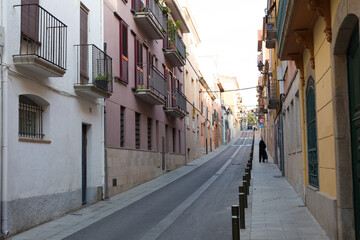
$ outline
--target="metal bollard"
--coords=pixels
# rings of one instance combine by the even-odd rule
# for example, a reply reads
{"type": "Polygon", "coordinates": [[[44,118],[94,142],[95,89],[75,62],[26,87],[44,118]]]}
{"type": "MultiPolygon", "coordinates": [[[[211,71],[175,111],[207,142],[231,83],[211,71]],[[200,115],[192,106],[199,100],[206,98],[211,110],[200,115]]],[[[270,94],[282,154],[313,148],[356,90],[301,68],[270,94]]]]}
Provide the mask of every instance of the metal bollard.
{"type": "Polygon", "coordinates": [[[239,220],[239,206],[237,205],[232,205],[232,234],[233,240],[240,240],[239,220]]]}
{"type": "Polygon", "coordinates": [[[239,202],[240,210],[239,208],[240,214],[239,213],[240,218],[240,227],[241,229],[245,229],[245,201],[246,195],[243,193],[239,193],[239,202]]]}
{"type": "Polygon", "coordinates": [[[246,168],[251,169],[251,163],[248,163],[246,168]]]}
{"type": "Polygon", "coordinates": [[[249,165],[245,170],[245,174],[246,172],[249,176],[249,180],[251,181],[251,168],[249,165]]]}
{"type": "Polygon", "coordinates": [[[245,189],[245,194],[248,195],[249,195],[248,190],[247,182],[245,176],[243,176],[243,182],[242,182],[245,189]]]}
{"type": "Polygon", "coordinates": [[[248,199],[246,193],[245,186],[239,186],[239,193],[243,193],[244,195],[244,202],[245,208],[248,208],[248,199]]]}
{"type": "MultiPolygon", "coordinates": [[[[247,181],[247,186],[249,189],[250,183],[250,181],[249,176],[246,172],[244,176],[243,175],[243,180],[245,180],[247,181]],[[244,178],[245,176],[245,179],[244,178]]],[[[248,193],[248,195],[249,195],[249,194],[248,193]]]]}

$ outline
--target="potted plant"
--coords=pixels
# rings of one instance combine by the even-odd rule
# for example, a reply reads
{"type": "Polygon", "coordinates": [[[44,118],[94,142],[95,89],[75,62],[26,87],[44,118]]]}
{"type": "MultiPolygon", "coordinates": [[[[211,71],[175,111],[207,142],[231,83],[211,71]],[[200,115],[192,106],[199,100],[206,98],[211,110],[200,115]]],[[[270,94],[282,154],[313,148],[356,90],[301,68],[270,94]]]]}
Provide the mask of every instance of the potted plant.
{"type": "Polygon", "coordinates": [[[103,75],[100,73],[99,72],[97,76],[94,80],[95,85],[101,88],[106,89],[108,88],[108,84],[111,78],[111,76],[107,74],[103,75]]]}
{"type": "Polygon", "coordinates": [[[167,21],[168,27],[168,34],[169,48],[171,49],[175,49],[175,47],[176,37],[179,29],[182,23],[182,22],[178,20],[177,20],[174,25],[174,21],[172,19],[168,19],[167,21]]]}

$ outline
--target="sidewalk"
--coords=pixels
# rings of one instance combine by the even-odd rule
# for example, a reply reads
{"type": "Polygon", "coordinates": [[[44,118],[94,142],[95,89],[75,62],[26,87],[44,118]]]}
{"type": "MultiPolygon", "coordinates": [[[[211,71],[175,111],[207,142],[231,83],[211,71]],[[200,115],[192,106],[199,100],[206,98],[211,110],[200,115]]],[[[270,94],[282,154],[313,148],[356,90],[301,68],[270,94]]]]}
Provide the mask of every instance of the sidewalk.
{"type": "Polygon", "coordinates": [[[304,204],[300,196],[296,193],[288,182],[285,177],[282,177],[280,171],[269,154],[269,159],[268,163],[259,163],[258,144],[260,140],[258,134],[256,134],[253,165],[251,186],[249,199],[250,201],[249,207],[246,211],[246,229],[240,231],[241,239],[271,239],[275,240],[286,239],[301,240],[329,239],[326,233],[312,215],[308,209],[304,204]]]}
{"type": "Polygon", "coordinates": [[[221,146],[208,154],[201,157],[192,162],[187,165],[174,170],[142,184],[124,192],[112,197],[108,200],[102,201],[83,208],[79,210],[44,224],[40,225],[22,233],[13,236],[7,239],[16,240],[59,240],[65,238],[86,227],[126,207],[144,197],[176,180],[199,167],[223,151],[229,146],[233,145],[239,138],[235,138],[226,145],[221,146]]]}

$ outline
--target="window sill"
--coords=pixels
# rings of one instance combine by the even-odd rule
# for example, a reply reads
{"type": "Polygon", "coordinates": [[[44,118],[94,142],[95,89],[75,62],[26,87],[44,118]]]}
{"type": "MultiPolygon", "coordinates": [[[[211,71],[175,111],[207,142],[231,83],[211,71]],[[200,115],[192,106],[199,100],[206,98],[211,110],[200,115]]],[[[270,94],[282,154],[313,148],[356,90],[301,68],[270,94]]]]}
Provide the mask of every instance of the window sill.
{"type": "Polygon", "coordinates": [[[51,140],[34,139],[29,138],[19,138],[18,141],[21,142],[35,143],[46,144],[51,144],[51,140]]]}

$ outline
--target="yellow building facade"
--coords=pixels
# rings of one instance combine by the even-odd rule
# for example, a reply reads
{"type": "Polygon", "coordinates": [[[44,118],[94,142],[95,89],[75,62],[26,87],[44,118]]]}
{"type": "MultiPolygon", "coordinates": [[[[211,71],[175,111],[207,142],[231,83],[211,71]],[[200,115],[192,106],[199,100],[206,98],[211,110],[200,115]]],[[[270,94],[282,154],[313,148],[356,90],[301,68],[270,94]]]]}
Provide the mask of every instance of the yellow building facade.
{"type": "MultiPolygon", "coordinates": [[[[326,231],[331,239],[360,239],[360,139],[360,135],[358,119],[360,107],[358,103],[360,98],[359,84],[360,76],[359,29],[360,7],[360,0],[312,0],[306,1],[268,0],[268,18],[275,24],[276,36],[270,63],[273,79],[281,78],[277,72],[278,67],[285,61],[294,61],[299,75],[299,92],[301,115],[301,127],[303,162],[303,169],[304,200],[308,208],[326,231]]],[[[271,41],[268,37],[265,44],[270,47],[271,41]]],[[[286,167],[287,172],[293,170],[286,167]]]]}

